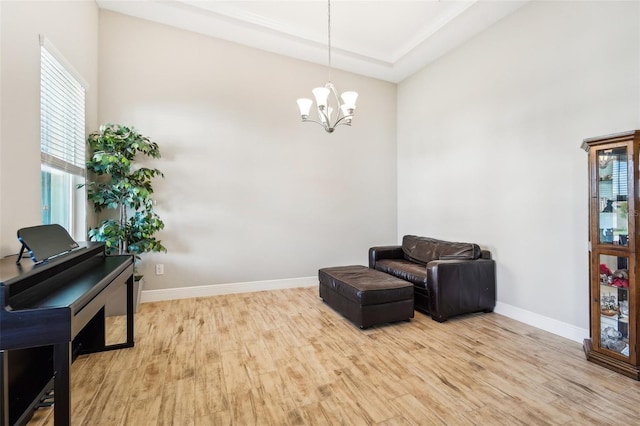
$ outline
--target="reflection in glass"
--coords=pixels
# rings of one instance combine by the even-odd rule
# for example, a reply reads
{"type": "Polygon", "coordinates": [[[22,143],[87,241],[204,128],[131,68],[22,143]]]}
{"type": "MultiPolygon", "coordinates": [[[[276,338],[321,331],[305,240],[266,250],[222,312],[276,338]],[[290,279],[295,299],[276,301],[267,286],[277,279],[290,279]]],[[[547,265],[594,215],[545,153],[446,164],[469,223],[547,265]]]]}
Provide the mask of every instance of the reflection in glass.
{"type": "Polygon", "coordinates": [[[627,151],[625,147],[597,151],[597,158],[598,180],[599,242],[603,244],[621,245],[628,246],[628,197],[627,151]]]}
{"type": "Polygon", "coordinates": [[[628,292],[629,283],[628,268],[628,258],[623,256],[599,255],[599,262],[600,292],[599,298],[600,304],[600,347],[625,355],[629,357],[628,292]]]}

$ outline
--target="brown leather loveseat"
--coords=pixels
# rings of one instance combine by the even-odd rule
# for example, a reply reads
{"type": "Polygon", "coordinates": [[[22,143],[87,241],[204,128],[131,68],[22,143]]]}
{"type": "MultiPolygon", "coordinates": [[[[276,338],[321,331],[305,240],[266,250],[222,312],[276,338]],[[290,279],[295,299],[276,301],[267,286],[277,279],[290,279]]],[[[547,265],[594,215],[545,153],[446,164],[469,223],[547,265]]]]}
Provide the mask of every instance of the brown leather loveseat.
{"type": "Polygon", "coordinates": [[[402,245],[371,247],[369,251],[369,267],[392,275],[410,282],[414,285],[414,297],[415,309],[428,314],[437,322],[444,322],[451,316],[479,311],[492,312],[495,306],[496,292],[495,263],[489,251],[483,250],[476,244],[451,242],[406,234],[403,238],[402,245]]]}

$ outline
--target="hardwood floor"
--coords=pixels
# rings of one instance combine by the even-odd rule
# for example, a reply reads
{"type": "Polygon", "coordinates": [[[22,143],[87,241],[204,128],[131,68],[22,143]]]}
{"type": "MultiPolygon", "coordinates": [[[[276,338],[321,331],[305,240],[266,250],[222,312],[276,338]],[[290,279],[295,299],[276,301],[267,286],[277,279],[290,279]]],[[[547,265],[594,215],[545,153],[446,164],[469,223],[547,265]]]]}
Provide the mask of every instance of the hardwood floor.
{"type": "MultiPolygon", "coordinates": [[[[493,313],[462,316],[441,324],[418,312],[413,320],[361,331],[319,300],[316,287],[142,304],[136,316],[136,348],[79,357],[72,367],[72,416],[74,425],[292,425],[304,424],[343,425],[477,425],[631,425],[640,422],[640,383],[586,361],[581,345],[493,313]]],[[[29,425],[53,424],[51,409],[38,410],[29,425]]],[[[124,330],[121,317],[114,317],[108,331],[114,339],[124,330]]]]}

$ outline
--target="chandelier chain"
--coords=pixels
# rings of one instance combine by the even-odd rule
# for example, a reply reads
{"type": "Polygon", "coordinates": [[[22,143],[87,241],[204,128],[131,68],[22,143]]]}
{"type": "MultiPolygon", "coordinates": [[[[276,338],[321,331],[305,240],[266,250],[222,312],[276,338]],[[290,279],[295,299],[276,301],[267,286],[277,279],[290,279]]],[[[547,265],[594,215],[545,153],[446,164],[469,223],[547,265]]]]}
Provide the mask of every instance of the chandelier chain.
{"type": "Polygon", "coordinates": [[[331,59],[331,7],[330,0],[328,0],[328,57],[329,79],[329,83],[331,83],[332,64],[331,59]]]}

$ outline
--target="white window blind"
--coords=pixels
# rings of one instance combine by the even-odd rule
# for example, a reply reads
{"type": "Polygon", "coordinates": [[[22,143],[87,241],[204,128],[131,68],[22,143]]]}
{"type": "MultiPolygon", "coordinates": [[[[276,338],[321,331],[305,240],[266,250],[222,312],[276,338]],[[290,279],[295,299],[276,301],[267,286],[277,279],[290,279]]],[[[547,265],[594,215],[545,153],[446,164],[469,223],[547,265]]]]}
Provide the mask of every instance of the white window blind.
{"type": "Polygon", "coordinates": [[[619,161],[613,161],[613,183],[614,187],[612,188],[613,192],[611,199],[616,200],[620,200],[620,195],[625,197],[624,201],[626,201],[626,197],[628,194],[627,157],[627,155],[620,156],[619,161]]]}
{"type": "Polygon", "coordinates": [[[86,160],[85,147],[85,87],[52,53],[53,49],[41,39],[41,160],[42,164],[80,176],[85,176],[85,164],[86,160]]]}

